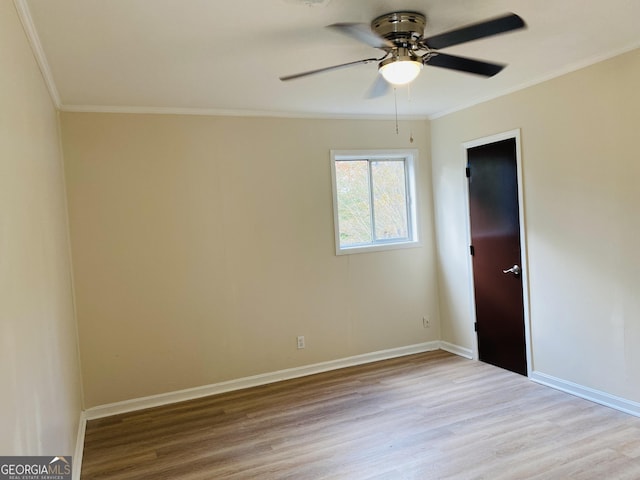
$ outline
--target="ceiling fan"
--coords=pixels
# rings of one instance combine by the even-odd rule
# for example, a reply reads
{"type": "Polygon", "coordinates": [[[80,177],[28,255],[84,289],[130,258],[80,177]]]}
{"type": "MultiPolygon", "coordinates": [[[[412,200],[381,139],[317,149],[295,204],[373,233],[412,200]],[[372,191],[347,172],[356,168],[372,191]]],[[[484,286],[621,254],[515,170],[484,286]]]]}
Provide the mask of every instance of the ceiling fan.
{"type": "Polygon", "coordinates": [[[526,27],[525,22],[517,15],[513,13],[465,26],[429,37],[423,37],[427,19],[421,12],[401,11],[382,15],[373,20],[370,25],[359,23],[338,23],[327,26],[330,28],[383,51],[384,55],[379,58],[369,58],[281,77],[280,80],[287,81],[320,73],[373,62],[378,62],[379,75],[369,93],[370,98],[381,96],[386,93],[390,85],[402,85],[410,83],[418,76],[424,65],[439,67],[490,77],[500,72],[506,65],[491,63],[480,60],[441,53],[440,49],[526,27]]]}

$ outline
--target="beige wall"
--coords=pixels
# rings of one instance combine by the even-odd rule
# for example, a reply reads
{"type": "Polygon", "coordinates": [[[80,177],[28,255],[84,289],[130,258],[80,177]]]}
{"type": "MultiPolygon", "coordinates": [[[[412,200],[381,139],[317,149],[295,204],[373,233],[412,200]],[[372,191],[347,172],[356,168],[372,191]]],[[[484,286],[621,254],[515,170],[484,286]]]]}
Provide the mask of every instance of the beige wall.
{"type": "Polygon", "coordinates": [[[59,144],[57,115],[32,54],[12,2],[2,1],[0,5],[0,316],[0,377],[2,384],[0,398],[0,454],[6,455],[73,455],[81,406],[78,357],[71,285],[64,180],[59,144]]]}
{"type": "Polygon", "coordinates": [[[280,119],[63,113],[62,125],[69,198],[83,377],[88,407],[434,340],[439,338],[431,195],[428,125],[424,120],[402,123],[400,136],[390,121],[280,119]],[[340,256],[335,256],[329,149],[408,148],[420,150],[419,178],[422,248],[340,256]],[[296,350],[296,335],[306,335],[307,349],[296,350]],[[421,317],[430,316],[435,326],[424,330],[421,317]],[[411,129],[416,143],[408,143],[411,129]]]}
{"type": "Polygon", "coordinates": [[[533,370],[635,401],[640,401],[640,259],[640,216],[637,209],[640,204],[640,165],[637,143],[640,120],[640,49],[627,54],[522,91],[432,121],[434,185],[439,254],[440,301],[443,339],[467,348],[473,347],[472,312],[469,294],[468,244],[463,171],[464,157],[461,145],[465,141],[517,128],[522,128],[523,174],[530,288],[533,370]]]}

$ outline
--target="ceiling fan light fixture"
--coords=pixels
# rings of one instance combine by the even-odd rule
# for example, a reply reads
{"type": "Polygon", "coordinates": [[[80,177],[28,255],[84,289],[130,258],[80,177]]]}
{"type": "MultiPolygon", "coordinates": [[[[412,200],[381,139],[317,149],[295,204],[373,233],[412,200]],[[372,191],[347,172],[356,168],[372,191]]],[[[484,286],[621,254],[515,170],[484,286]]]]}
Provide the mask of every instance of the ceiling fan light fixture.
{"type": "Polygon", "coordinates": [[[390,58],[380,63],[379,67],[379,71],[386,81],[394,85],[404,85],[410,83],[416,79],[423,67],[423,63],[415,58],[408,56],[399,56],[390,58]]]}

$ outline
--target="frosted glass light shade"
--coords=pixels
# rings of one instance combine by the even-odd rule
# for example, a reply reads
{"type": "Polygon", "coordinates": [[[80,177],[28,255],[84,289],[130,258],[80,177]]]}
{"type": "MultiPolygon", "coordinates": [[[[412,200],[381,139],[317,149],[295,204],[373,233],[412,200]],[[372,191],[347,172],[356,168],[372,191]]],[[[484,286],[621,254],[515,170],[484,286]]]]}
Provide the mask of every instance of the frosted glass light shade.
{"type": "Polygon", "coordinates": [[[397,58],[387,63],[383,63],[379,69],[380,72],[387,82],[396,85],[403,85],[412,82],[419,74],[424,65],[421,62],[410,59],[397,58]]]}

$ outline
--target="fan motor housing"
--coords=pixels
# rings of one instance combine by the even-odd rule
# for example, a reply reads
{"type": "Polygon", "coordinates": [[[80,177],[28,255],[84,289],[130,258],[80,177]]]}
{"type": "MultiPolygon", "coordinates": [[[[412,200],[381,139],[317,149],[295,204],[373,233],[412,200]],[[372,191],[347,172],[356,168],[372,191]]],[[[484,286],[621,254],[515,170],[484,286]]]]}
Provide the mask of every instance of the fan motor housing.
{"type": "Polygon", "coordinates": [[[393,12],[378,17],[371,22],[371,29],[378,35],[394,43],[401,44],[406,42],[411,43],[415,42],[423,36],[426,24],[426,16],[417,12],[404,11],[402,12],[393,12]]]}

